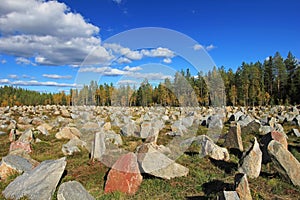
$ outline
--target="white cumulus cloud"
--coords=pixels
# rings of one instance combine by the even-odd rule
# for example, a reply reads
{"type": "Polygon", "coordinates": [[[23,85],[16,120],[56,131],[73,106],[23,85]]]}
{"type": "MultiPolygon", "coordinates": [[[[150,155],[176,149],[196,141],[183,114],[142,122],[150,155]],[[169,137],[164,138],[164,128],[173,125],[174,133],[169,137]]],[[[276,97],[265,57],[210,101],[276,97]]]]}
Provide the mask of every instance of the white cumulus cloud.
{"type": "Polygon", "coordinates": [[[132,50],[126,47],[121,46],[120,44],[112,43],[106,43],[102,45],[109,51],[117,55],[122,56],[116,61],[119,63],[129,63],[133,60],[140,60],[145,57],[162,58],[172,58],[176,56],[174,52],[167,48],[159,47],[154,49],[148,50],[149,49],[136,50],[132,50]]]}
{"type": "Polygon", "coordinates": [[[89,62],[96,64],[108,61],[114,57],[101,46],[101,39],[98,37],[100,29],[92,24],[87,22],[80,14],[72,12],[65,4],[57,1],[27,0],[2,0],[0,6],[0,53],[28,59],[33,58],[38,65],[80,65],[86,56],[92,52],[89,62]]]}
{"type": "Polygon", "coordinates": [[[7,79],[0,79],[0,84],[9,84],[11,82],[7,79]]]}
{"type": "Polygon", "coordinates": [[[133,72],[142,70],[142,68],[140,66],[134,67],[127,66],[123,68],[123,70],[133,72]]]}

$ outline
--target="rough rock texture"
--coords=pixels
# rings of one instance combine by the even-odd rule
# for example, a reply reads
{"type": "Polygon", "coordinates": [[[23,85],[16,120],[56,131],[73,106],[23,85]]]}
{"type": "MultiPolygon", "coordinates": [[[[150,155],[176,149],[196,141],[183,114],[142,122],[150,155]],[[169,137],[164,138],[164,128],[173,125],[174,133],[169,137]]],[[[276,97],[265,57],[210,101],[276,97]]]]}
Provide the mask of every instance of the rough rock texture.
{"type": "Polygon", "coordinates": [[[80,148],[79,150],[78,146],[82,147],[86,146],[86,142],[83,141],[77,138],[72,138],[69,142],[63,145],[62,146],[62,151],[64,155],[73,155],[73,153],[78,152],[80,152],[80,148]]]}
{"type": "Polygon", "coordinates": [[[79,182],[75,181],[68,181],[70,182],[66,182],[60,185],[57,195],[57,200],[94,200],[95,198],[89,194],[83,186],[79,182]]]}
{"type": "Polygon", "coordinates": [[[146,121],[141,124],[141,128],[140,137],[142,138],[146,138],[148,137],[150,132],[152,128],[152,123],[148,121],[146,121]]]}
{"type": "Polygon", "coordinates": [[[91,157],[94,161],[95,160],[101,161],[101,159],[104,154],[106,150],[105,139],[105,134],[102,132],[98,132],[95,134],[94,141],[92,147],[91,157]]]}
{"type": "Polygon", "coordinates": [[[263,136],[260,141],[261,148],[263,155],[262,159],[263,157],[262,163],[266,163],[271,162],[271,159],[267,149],[269,144],[272,140],[275,140],[280,143],[287,149],[288,147],[287,139],[286,138],[287,136],[283,133],[277,131],[273,131],[263,136]]]}
{"type": "Polygon", "coordinates": [[[258,120],[254,120],[248,124],[247,125],[247,126],[242,127],[241,130],[242,133],[247,135],[248,134],[257,134],[259,131],[261,127],[261,125],[259,121],[258,120]]]}
{"type": "Polygon", "coordinates": [[[295,186],[300,186],[300,164],[298,160],[280,143],[274,140],[273,140],[269,143],[268,148],[269,154],[276,168],[281,175],[286,179],[292,182],[295,186]]]}
{"type": "Polygon", "coordinates": [[[219,199],[228,200],[240,200],[240,199],[236,191],[223,191],[223,194],[221,198],[219,199]]]}
{"type": "Polygon", "coordinates": [[[241,134],[241,127],[239,123],[237,123],[237,124],[230,127],[229,131],[226,136],[226,139],[224,145],[225,146],[229,148],[233,148],[238,149],[242,152],[243,150],[243,146],[241,134]]]}
{"type": "Polygon", "coordinates": [[[45,161],[35,168],[27,173],[26,171],[23,175],[18,177],[6,187],[4,191],[2,192],[5,198],[10,199],[19,199],[23,197],[26,197],[33,200],[41,200],[39,199],[47,200],[51,200],[54,193],[57,185],[64,171],[66,164],[65,157],[57,160],[51,160],[45,161]]]}
{"type": "Polygon", "coordinates": [[[73,127],[66,127],[62,128],[58,133],[56,133],[55,137],[58,139],[63,139],[61,138],[70,139],[75,138],[77,138],[75,137],[80,138],[81,134],[79,130],[77,128],[73,127]]]}
{"type": "Polygon", "coordinates": [[[33,140],[33,134],[31,130],[29,129],[24,132],[22,134],[19,138],[18,141],[25,143],[31,143],[33,140]]]}
{"type": "Polygon", "coordinates": [[[226,161],[230,159],[230,156],[228,150],[225,148],[223,148],[215,144],[212,139],[205,135],[201,135],[192,139],[195,145],[196,144],[200,146],[199,155],[199,156],[203,157],[208,156],[216,160],[222,160],[226,161]]]}
{"type": "Polygon", "coordinates": [[[49,135],[49,131],[53,129],[53,127],[46,123],[42,123],[44,124],[39,125],[36,129],[42,133],[44,135],[49,135]]]}
{"type": "Polygon", "coordinates": [[[288,149],[288,145],[287,138],[286,134],[281,132],[276,131],[272,131],[271,134],[272,139],[275,140],[280,143],[284,146],[284,148],[288,149]]]}
{"type": "Polygon", "coordinates": [[[107,179],[105,186],[105,191],[106,193],[118,191],[129,194],[135,194],[137,191],[143,179],[140,173],[136,155],[133,153],[129,153],[120,157],[112,167],[108,174],[107,179]]]}
{"type": "Polygon", "coordinates": [[[262,157],[262,153],[260,149],[259,145],[256,138],[254,138],[254,143],[251,149],[245,154],[241,160],[239,169],[237,170],[241,173],[247,174],[248,177],[252,178],[256,178],[259,176],[261,169],[262,157]]]}
{"type": "Polygon", "coordinates": [[[165,155],[157,150],[155,147],[155,145],[151,143],[146,143],[148,144],[143,144],[138,150],[138,155],[137,155],[140,166],[144,173],[147,173],[160,178],[169,179],[177,177],[185,176],[189,173],[189,169],[181,165],[176,163],[165,155]]]}
{"type": "Polygon", "coordinates": [[[7,178],[7,177],[15,172],[21,173],[29,171],[33,168],[33,165],[26,159],[22,157],[14,155],[9,155],[7,156],[2,158],[2,160],[0,166],[0,179],[2,180],[7,178]]]}
{"type": "Polygon", "coordinates": [[[252,200],[252,198],[246,174],[237,174],[235,177],[235,189],[238,195],[241,200],[252,200]]]}
{"type": "Polygon", "coordinates": [[[133,136],[135,133],[136,126],[134,122],[135,121],[130,121],[130,122],[124,125],[121,129],[121,133],[125,136],[133,136]]]}
{"type": "Polygon", "coordinates": [[[300,133],[298,129],[292,129],[292,135],[293,133],[296,137],[300,137],[300,133]]]}
{"type": "Polygon", "coordinates": [[[10,144],[10,148],[9,150],[10,152],[21,149],[22,150],[28,153],[31,153],[32,151],[30,143],[26,142],[14,141],[10,144]]]}

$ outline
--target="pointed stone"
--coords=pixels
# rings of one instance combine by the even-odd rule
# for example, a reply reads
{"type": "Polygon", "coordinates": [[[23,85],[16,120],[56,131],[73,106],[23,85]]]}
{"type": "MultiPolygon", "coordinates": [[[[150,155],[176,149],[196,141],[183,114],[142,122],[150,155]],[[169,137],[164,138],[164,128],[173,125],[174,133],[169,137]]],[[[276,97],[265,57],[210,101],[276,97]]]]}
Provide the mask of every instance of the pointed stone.
{"type": "Polygon", "coordinates": [[[30,143],[26,142],[17,141],[13,141],[10,145],[9,153],[10,152],[17,150],[22,150],[28,153],[31,153],[32,151],[30,143]]]}
{"type": "Polygon", "coordinates": [[[98,132],[95,134],[94,141],[92,147],[91,158],[92,160],[96,160],[101,161],[101,159],[104,154],[106,150],[105,139],[105,134],[102,132],[98,132]]]}
{"type": "Polygon", "coordinates": [[[225,147],[239,149],[242,153],[243,149],[243,146],[241,134],[241,127],[239,123],[238,123],[235,125],[231,126],[228,133],[227,134],[226,139],[224,145],[225,147]]]}
{"type": "Polygon", "coordinates": [[[235,185],[236,191],[238,195],[241,200],[252,200],[252,198],[246,174],[237,174],[235,177],[235,185]]]}
{"type": "Polygon", "coordinates": [[[269,154],[275,166],[275,167],[282,177],[291,182],[296,186],[300,186],[300,164],[298,160],[280,143],[274,140],[273,140],[269,143],[268,148],[269,154]]]}
{"type": "Polygon", "coordinates": [[[18,141],[25,143],[31,143],[33,140],[33,134],[31,130],[29,129],[24,132],[22,134],[19,138],[18,141]]]}
{"type": "Polygon", "coordinates": [[[108,193],[117,191],[122,192],[128,194],[135,194],[138,190],[142,182],[142,176],[141,176],[138,164],[136,155],[135,154],[130,152],[120,157],[112,167],[108,174],[107,179],[105,186],[105,193],[108,193]]]}
{"type": "Polygon", "coordinates": [[[256,178],[259,176],[261,169],[262,157],[262,153],[261,151],[258,143],[256,137],[254,139],[254,143],[251,149],[245,154],[241,160],[239,169],[237,170],[241,173],[247,174],[248,177],[252,178],[256,178]]]}
{"type": "Polygon", "coordinates": [[[57,200],[94,200],[95,198],[89,194],[83,186],[79,182],[75,181],[68,181],[70,182],[66,182],[60,185],[57,196],[57,200]]]}
{"type": "Polygon", "coordinates": [[[6,199],[19,199],[23,197],[27,197],[28,199],[35,200],[41,200],[39,199],[47,200],[51,200],[54,193],[64,171],[66,166],[66,162],[65,157],[57,160],[48,160],[43,162],[38,166],[32,170],[28,172],[26,172],[22,175],[18,177],[12,182],[8,185],[2,193],[6,199]]]}

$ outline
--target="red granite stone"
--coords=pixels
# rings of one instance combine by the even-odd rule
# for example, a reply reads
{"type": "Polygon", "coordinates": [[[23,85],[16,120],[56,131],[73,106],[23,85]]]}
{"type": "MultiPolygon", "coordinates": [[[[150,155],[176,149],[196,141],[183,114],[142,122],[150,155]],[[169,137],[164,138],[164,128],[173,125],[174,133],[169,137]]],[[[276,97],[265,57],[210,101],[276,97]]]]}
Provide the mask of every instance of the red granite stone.
{"type": "Polygon", "coordinates": [[[28,153],[31,153],[32,151],[30,144],[31,143],[27,143],[18,141],[14,141],[10,144],[10,148],[9,150],[10,152],[16,150],[21,149],[28,153]]]}
{"type": "Polygon", "coordinates": [[[272,131],[271,134],[272,139],[275,140],[283,145],[285,149],[288,149],[288,144],[287,139],[285,134],[277,131],[272,131]]]}
{"type": "Polygon", "coordinates": [[[108,193],[117,191],[129,194],[135,194],[137,191],[139,187],[142,182],[142,178],[137,161],[137,156],[133,153],[129,153],[120,157],[112,167],[108,174],[107,179],[105,186],[105,193],[108,193]]]}

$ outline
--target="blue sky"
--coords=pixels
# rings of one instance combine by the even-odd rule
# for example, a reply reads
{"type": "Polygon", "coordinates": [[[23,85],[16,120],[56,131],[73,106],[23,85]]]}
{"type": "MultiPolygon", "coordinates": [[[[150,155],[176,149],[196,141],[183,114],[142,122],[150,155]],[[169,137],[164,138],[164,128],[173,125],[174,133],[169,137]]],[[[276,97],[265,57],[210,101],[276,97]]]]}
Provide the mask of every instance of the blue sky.
{"type": "MultiPolygon", "coordinates": [[[[86,1],[78,0],[39,1],[35,0],[2,0],[0,6],[0,85],[13,85],[41,91],[56,92],[80,85],[83,79],[87,81],[92,78],[98,79],[101,83],[105,82],[138,84],[142,79],[147,78],[151,81],[156,82],[173,75],[175,71],[189,67],[195,73],[200,70],[191,66],[190,60],[176,49],[176,43],[183,48],[190,48],[188,52],[194,51],[198,54],[203,66],[206,67],[205,59],[218,66],[224,66],[235,70],[243,61],[248,62],[262,61],[267,57],[279,51],[284,58],[290,50],[298,59],[300,55],[300,2],[296,0],[277,1],[265,0],[240,1],[236,0],[172,0],[92,0],[86,1]],[[143,27],[161,27],[181,33],[196,42],[193,46],[185,47],[188,42],[173,40],[165,43],[172,35],[155,39],[157,43],[151,47],[134,45],[134,41],[139,41],[139,35],[131,36],[131,44],[126,41],[119,41],[119,37],[113,37],[120,32],[143,27]]],[[[147,40],[151,40],[152,33],[147,33],[147,40]]]]}

